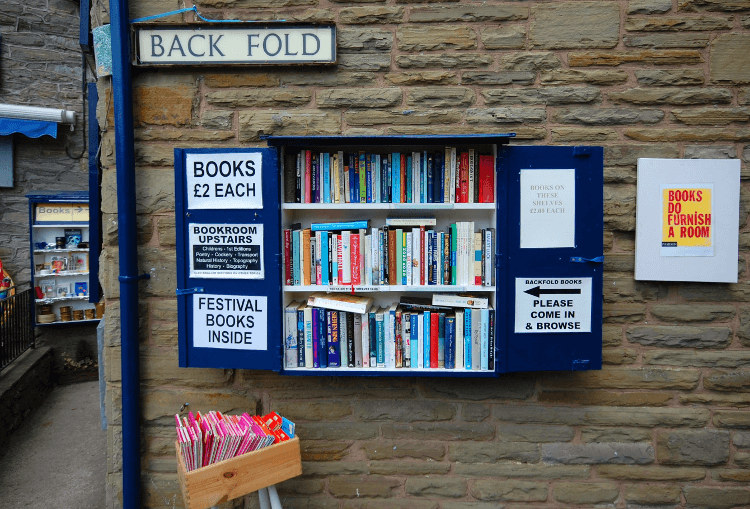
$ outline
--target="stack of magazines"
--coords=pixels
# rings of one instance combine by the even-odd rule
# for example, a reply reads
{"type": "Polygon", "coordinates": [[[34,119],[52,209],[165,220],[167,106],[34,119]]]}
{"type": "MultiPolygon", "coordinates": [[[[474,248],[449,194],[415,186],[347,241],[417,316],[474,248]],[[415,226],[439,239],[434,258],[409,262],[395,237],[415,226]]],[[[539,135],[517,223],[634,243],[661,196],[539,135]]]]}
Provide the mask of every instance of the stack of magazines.
{"type": "Polygon", "coordinates": [[[217,411],[211,411],[204,415],[198,412],[194,415],[191,411],[185,418],[175,414],[177,436],[181,455],[187,471],[190,471],[272,445],[294,437],[294,423],[273,412],[263,416],[254,416],[244,413],[240,416],[234,415],[225,415],[217,411]]]}

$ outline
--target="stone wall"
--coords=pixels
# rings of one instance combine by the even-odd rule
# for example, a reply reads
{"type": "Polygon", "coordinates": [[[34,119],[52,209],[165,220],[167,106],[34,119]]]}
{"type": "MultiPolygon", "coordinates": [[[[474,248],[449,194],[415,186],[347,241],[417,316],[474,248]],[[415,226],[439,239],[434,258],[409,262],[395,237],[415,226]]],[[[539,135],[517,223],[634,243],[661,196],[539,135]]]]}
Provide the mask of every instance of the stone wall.
{"type": "MultiPolygon", "coordinates": [[[[0,188],[0,258],[16,284],[25,287],[31,282],[31,265],[29,249],[29,210],[26,195],[33,192],[88,189],[88,153],[81,154],[85,146],[81,77],[82,67],[79,41],[79,2],[75,0],[3,0],[0,12],[0,103],[63,109],[75,111],[78,118],[73,132],[68,126],[59,124],[57,140],[47,136],[35,139],[18,134],[13,135],[14,159],[14,188],[0,188]]],[[[94,327],[46,330],[39,335],[38,343],[53,346],[56,371],[63,369],[63,354],[77,362],[82,340],[86,347],[82,350],[96,353],[96,337],[94,327]]]]}
{"type": "MultiPolygon", "coordinates": [[[[745,259],[750,249],[748,169],[750,147],[750,3],[743,0],[646,0],[551,2],[451,2],[287,0],[209,0],[198,6],[206,17],[337,23],[339,57],[336,67],[197,69],[134,72],[140,269],[152,276],[141,284],[141,370],[143,505],[155,508],[182,504],[175,473],[173,416],[186,401],[193,410],[277,411],[297,422],[303,450],[303,476],[279,485],[285,507],[453,509],[512,507],[747,507],[750,501],[750,291],[745,259]],[[259,135],[475,133],[516,131],[518,144],[591,144],[604,146],[604,367],[600,372],[507,374],[496,380],[287,377],[259,371],[178,368],[175,288],[174,147],[263,147],[259,135]],[[742,158],[738,284],[636,282],[633,277],[636,161],[640,157],[679,158],[742,158]]],[[[113,133],[108,131],[103,148],[105,245],[102,269],[108,312],[106,343],[110,437],[108,484],[109,501],[115,508],[121,500],[120,393],[116,222],[113,133]]],[[[178,2],[132,0],[130,17],[174,10],[178,2]]]]}

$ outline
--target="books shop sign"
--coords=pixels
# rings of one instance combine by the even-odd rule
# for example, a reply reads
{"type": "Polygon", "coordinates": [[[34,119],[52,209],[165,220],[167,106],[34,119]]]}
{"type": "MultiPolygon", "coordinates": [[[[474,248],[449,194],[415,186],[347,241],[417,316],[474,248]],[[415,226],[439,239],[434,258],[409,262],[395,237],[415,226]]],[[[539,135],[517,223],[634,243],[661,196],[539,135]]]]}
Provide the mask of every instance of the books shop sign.
{"type": "Polygon", "coordinates": [[[227,65],[336,64],[336,29],[334,25],[291,25],[284,22],[270,23],[262,24],[210,24],[174,26],[154,25],[136,25],[134,29],[136,42],[135,65],[146,66],[175,65],[227,65]]]}
{"type": "Polygon", "coordinates": [[[277,255],[280,238],[278,207],[278,177],[277,152],[271,149],[175,149],[175,193],[180,365],[184,367],[226,367],[246,366],[250,369],[280,369],[280,347],[274,339],[280,336],[281,303],[279,297],[280,279],[277,255]]]}

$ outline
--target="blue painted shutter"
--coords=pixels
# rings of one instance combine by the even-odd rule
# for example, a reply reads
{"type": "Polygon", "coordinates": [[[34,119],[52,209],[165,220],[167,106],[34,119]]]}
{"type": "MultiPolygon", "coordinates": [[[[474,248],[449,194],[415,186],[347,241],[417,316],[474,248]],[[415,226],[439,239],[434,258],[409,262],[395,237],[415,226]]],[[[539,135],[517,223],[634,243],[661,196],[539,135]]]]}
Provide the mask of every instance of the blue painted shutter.
{"type": "Polygon", "coordinates": [[[206,367],[230,369],[259,369],[281,371],[282,328],[281,263],[280,193],[278,158],[276,149],[262,148],[247,149],[175,149],[175,203],[177,238],[178,309],[179,329],[179,361],[181,367],[206,367]],[[193,154],[229,153],[260,154],[262,158],[262,181],[263,209],[188,209],[188,193],[186,178],[186,155],[193,154]],[[207,279],[190,277],[189,226],[195,223],[228,224],[263,223],[263,249],[264,279],[207,279]],[[267,297],[267,350],[248,350],[193,347],[193,300],[207,294],[267,297]],[[195,293],[190,289],[203,288],[203,293],[195,293]]]}
{"type": "MultiPolygon", "coordinates": [[[[602,330],[603,170],[603,149],[599,147],[569,147],[499,146],[498,180],[507,181],[507,203],[498,203],[498,231],[504,227],[507,232],[507,258],[498,257],[501,265],[499,272],[507,275],[505,295],[498,295],[498,308],[505,297],[507,305],[505,352],[498,370],[508,372],[554,370],[580,370],[601,369],[602,330]],[[521,208],[520,177],[522,169],[534,170],[575,169],[575,248],[520,248],[520,218],[521,208]],[[542,332],[515,333],[516,296],[516,278],[587,278],[592,277],[591,332],[542,332]]],[[[520,298],[533,298],[530,294],[520,298]]]]}

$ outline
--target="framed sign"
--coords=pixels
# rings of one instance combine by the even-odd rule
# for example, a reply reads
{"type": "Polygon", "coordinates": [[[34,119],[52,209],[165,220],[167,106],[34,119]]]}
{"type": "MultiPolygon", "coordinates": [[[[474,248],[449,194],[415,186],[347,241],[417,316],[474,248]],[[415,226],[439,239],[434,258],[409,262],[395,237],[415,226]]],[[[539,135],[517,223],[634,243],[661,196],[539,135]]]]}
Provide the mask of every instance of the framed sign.
{"type": "Polygon", "coordinates": [[[638,160],[637,210],[635,280],[688,281],[737,283],[740,173],[740,160],[692,160],[643,158],[638,160]]]}

